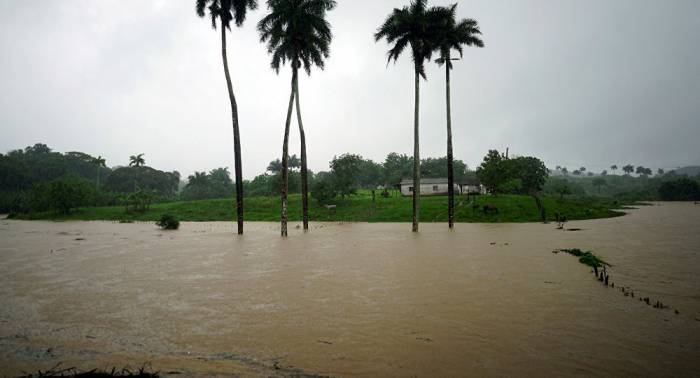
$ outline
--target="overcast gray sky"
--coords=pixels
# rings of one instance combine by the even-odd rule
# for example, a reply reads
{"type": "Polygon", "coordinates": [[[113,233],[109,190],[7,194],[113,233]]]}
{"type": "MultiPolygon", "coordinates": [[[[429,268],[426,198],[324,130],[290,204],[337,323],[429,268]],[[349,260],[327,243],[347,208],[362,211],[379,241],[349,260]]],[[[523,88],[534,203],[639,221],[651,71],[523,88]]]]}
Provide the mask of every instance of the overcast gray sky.
{"type": "MultiPolygon", "coordinates": [[[[670,168],[700,163],[700,48],[700,0],[505,1],[459,1],[458,16],[478,19],[487,47],[467,49],[464,59],[454,66],[452,88],[455,155],[474,168],[489,149],[509,147],[514,154],[539,156],[548,164],[599,171],[614,163],[670,168]]],[[[209,21],[195,16],[194,0],[0,0],[0,152],[42,142],[59,151],[81,151],[106,157],[108,166],[127,165],[129,154],[144,153],[148,165],[167,170],[178,170],[184,175],[221,166],[233,166],[230,110],[220,57],[220,35],[211,29],[209,21]]],[[[334,31],[331,56],[324,72],[318,70],[300,79],[301,99],[311,170],[326,170],[331,157],[350,151],[381,162],[389,151],[412,154],[413,80],[410,56],[402,57],[396,65],[386,66],[386,44],[373,42],[373,33],[393,7],[407,5],[408,0],[338,0],[338,7],[328,15],[334,31]]],[[[256,24],[267,10],[263,0],[242,28],[235,28],[229,38],[229,58],[240,111],[244,177],[251,178],[265,170],[269,161],[280,157],[290,78],[289,68],[276,75],[269,67],[269,58],[257,35],[256,24]]],[[[421,125],[421,156],[445,156],[444,71],[431,63],[427,82],[422,82],[421,125]]],[[[292,124],[291,153],[299,153],[297,122],[292,124]]],[[[433,1],[430,5],[447,5],[455,1],[433,1]]]]}

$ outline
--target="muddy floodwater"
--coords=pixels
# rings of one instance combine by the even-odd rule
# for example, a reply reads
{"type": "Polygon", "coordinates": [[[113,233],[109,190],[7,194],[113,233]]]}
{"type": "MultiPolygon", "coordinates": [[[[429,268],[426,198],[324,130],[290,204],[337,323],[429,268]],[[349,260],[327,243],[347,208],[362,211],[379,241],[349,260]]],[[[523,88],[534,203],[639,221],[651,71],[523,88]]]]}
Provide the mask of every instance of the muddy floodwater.
{"type": "Polygon", "coordinates": [[[56,366],[81,368],[138,367],[146,363],[165,375],[196,376],[610,376],[700,376],[700,206],[689,203],[659,203],[630,211],[628,215],[612,219],[570,222],[567,226],[581,231],[558,231],[553,224],[458,224],[451,233],[444,224],[422,224],[420,234],[411,234],[409,224],[314,224],[306,234],[292,226],[288,240],[279,238],[277,223],[248,223],[245,237],[233,235],[234,223],[184,223],[178,231],[160,231],[152,224],[120,224],[105,222],[48,222],[0,221],[0,375],[11,376],[56,366]],[[551,253],[554,248],[589,248],[614,266],[609,271],[616,288],[605,287],[572,255],[551,253]],[[659,309],[638,300],[650,296],[652,304],[658,300],[670,308],[659,309]],[[625,296],[622,286],[636,297],[625,296]]]}

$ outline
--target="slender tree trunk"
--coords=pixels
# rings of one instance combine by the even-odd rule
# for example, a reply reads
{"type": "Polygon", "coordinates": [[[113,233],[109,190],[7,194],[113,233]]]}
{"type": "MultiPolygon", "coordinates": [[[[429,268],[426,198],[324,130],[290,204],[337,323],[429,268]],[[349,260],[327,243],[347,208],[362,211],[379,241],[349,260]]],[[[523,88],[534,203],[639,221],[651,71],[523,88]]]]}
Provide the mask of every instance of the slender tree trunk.
{"type": "Polygon", "coordinates": [[[454,175],[453,152],[452,138],[451,121],[451,105],[450,82],[450,78],[449,55],[448,59],[445,63],[446,69],[446,102],[447,124],[447,158],[448,180],[448,225],[451,230],[454,226],[454,175]]]}
{"type": "Polygon", "coordinates": [[[531,195],[535,201],[538,210],[540,214],[540,217],[543,223],[546,223],[546,215],[544,207],[537,193],[533,192],[531,195]]]}
{"type": "Polygon", "coordinates": [[[297,118],[299,127],[301,146],[301,190],[302,200],[303,222],[303,229],[308,231],[308,176],[307,163],[306,144],[305,133],[303,125],[300,107],[298,76],[297,74],[294,86],[295,86],[297,118]]]}
{"type": "Polygon", "coordinates": [[[291,87],[291,91],[285,127],[283,145],[282,172],[281,208],[281,236],[285,237],[288,235],[287,226],[287,206],[288,184],[288,144],[290,127],[293,108],[295,95],[295,84],[297,76],[297,68],[294,67],[291,87]]]}
{"type": "Polygon", "coordinates": [[[221,26],[222,38],[222,56],[225,74],[232,112],[232,121],[234,144],[234,158],[235,174],[236,196],[237,220],[237,231],[239,235],[243,234],[243,185],[242,174],[241,151],[238,114],[238,110],[228,66],[226,40],[226,28],[221,26]]]}
{"type": "Polygon", "coordinates": [[[415,93],[414,116],[414,150],[413,173],[413,182],[414,186],[413,195],[413,212],[412,231],[418,233],[420,202],[420,162],[419,139],[419,105],[420,75],[417,69],[415,72],[415,93]]]}

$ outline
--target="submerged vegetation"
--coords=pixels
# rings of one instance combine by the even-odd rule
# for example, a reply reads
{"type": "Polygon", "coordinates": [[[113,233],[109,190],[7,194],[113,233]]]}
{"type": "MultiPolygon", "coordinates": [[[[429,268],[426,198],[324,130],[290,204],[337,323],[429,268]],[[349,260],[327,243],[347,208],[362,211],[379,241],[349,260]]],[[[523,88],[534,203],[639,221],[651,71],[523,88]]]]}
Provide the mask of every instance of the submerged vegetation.
{"type": "Polygon", "coordinates": [[[42,371],[40,370],[35,373],[25,374],[19,378],[43,378],[66,377],[76,377],[85,378],[89,377],[93,378],[124,377],[156,378],[160,377],[159,372],[152,372],[145,366],[133,371],[127,368],[120,369],[114,368],[107,370],[95,369],[86,371],[82,371],[74,367],[64,369],[57,366],[46,371],[42,371]]]}
{"type": "Polygon", "coordinates": [[[178,229],[180,224],[179,220],[175,217],[169,214],[165,214],[160,217],[160,218],[156,223],[156,225],[165,230],[176,230],[178,229]]]}
{"type": "Polygon", "coordinates": [[[553,253],[557,253],[561,252],[570,254],[574,256],[579,257],[579,262],[585,265],[595,268],[600,268],[604,266],[612,266],[606,262],[599,257],[594,254],[590,251],[583,251],[577,248],[571,249],[562,249],[553,251],[553,253]]]}

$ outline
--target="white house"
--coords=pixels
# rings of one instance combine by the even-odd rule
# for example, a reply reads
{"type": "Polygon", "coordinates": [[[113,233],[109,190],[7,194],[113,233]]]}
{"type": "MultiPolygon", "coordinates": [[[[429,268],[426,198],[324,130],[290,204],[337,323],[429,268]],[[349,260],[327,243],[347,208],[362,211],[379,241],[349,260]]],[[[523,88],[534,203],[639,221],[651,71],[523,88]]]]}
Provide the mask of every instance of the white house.
{"type": "Polygon", "coordinates": [[[487,194],[487,191],[484,185],[479,182],[475,180],[466,179],[459,183],[460,189],[460,193],[468,195],[472,194],[476,194],[483,195],[487,194]]]}
{"type": "MultiPolygon", "coordinates": [[[[447,178],[423,178],[421,180],[420,191],[421,195],[431,196],[432,195],[448,195],[448,182],[447,178]]],[[[477,182],[465,181],[465,182],[454,185],[455,194],[485,194],[484,186],[477,182]]],[[[414,188],[413,181],[412,179],[403,179],[400,184],[401,194],[404,196],[412,196],[414,188]]]]}

